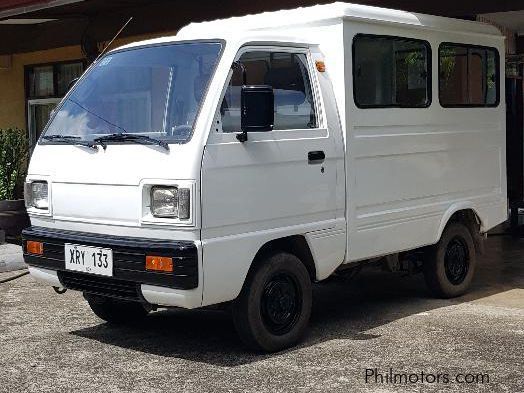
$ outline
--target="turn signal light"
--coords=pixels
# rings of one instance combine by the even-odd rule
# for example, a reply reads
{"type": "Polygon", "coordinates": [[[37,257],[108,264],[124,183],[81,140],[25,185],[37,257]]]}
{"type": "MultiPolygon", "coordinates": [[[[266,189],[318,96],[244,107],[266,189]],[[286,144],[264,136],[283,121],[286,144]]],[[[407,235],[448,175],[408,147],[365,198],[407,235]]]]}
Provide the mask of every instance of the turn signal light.
{"type": "Polygon", "coordinates": [[[169,272],[173,272],[173,260],[171,257],[153,256],[146,256],[146,270],[158,271],[169,272]]]}
{"type": "Polygon", "coordinates": [[[39,255],[42,255],[43,253],[43,244],[42,242],[32,241],[27,241],[26,243],[26,247],[27,253],[39,255]]]}
{"type": "Polygon", "coordinates": [[[317,60],[315,63],[317,70],[322,73],[326,71],[326,67],[325,62],[321,60],[317,60]]]}

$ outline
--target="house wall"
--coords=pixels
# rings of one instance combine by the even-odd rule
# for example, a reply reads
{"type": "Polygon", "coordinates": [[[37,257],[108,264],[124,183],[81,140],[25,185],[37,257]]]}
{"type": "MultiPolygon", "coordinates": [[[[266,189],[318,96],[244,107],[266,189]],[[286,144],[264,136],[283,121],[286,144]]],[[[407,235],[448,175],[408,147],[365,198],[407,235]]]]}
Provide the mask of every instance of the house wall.
{"type": "MultiPolygon", "coordinates": [[[[84,59],[80,45],[33,52],[16,54],[11,56],[11,64],[9,68],[5,69],[0,68],[0,129],[11,128],[17,127],[23,129],[27,129],[26,105],[25,82],[25,66],[30,65],[50,63],[63,61],[84,59]]],[[[112,47],[116,47],[128,43],[158,36],[159,34],[154,35],[138,36],[117,40],[113,43],[112,47]]]]}
{"type": "Polygon", "coordinates": [[[16,54],[12,55],[10,68],[6,69],[0,69],[0,128],[18,127],[18,128],[26,129],[26,105],[25,92],[24,69],[25,65],[80,59],[83,57],[79,46],[75,46],[28,53],[16,54]]]}

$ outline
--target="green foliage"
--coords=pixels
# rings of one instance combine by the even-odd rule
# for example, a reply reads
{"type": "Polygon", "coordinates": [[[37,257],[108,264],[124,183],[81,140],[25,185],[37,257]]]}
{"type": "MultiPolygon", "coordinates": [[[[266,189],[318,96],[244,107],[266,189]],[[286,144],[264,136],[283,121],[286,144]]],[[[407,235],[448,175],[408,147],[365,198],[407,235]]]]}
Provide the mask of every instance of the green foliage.
{"type": "Polygon", "coordinates": [[[12,129],[0,129],[0,200],[10,200],[15,199],[21,194],[20,190],[26,173],[28,158],[28,145],[26,135],[24,131],[16,128],[12,129]]]}
{"type": "Polygon", "coordinates": [[[461,54],[457,54],[455,48],[449,47],[442,47],[439,52],[440,59],[441,81],[442,79],[447,87],[451,81],[451,76],[455,72],[456,62],[456,58],[461,54]]]}

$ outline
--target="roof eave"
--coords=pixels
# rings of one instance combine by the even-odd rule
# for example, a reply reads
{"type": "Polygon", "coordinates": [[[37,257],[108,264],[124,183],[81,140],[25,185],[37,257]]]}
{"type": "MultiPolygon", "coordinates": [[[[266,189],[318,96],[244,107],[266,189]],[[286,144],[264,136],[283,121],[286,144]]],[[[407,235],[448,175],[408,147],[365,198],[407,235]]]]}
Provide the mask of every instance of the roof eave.
{"type": "Polygon", "coordinates": [[[41,2],[25,6],[8,9],[0,11],[0,20],[12,17],[21,15],[32,12],[37,11],[44,9],[56,7],[69,4],[81,2],[86,0],[52,0],[44,3],[41,2]]]}

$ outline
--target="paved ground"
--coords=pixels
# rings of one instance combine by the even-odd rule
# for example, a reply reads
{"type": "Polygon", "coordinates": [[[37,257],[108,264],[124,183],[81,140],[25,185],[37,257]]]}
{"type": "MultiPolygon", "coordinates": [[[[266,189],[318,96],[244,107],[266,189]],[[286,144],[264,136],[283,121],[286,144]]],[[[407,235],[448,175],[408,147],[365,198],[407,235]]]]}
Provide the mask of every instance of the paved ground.
{"type": "Polygon", "coordinates": [[[26,267],[25,263],[23,261],[22,250],[20,246],[12,244],[0,244],[0,273],[5,272],[22,269],[26,267]]]}
{"type": "MultiPolygon", "coordinates": [[[[315,301],[310,330],[304,342],[297,348],[274,355],[258,355],[247,352],[238,341],[228,314],[216,311],[162,311],[154,313],[143,328],[114,328],[103,323],[92,315],[80,294],[69,292],[59,297],[49,288],[36,285],[29,276],[0,285],[0,392],[50,391],[121,392],[285,392],[298,391],[378,392],[463,391],[498,392],[524,392],[524,241],[500,236],[489,239],[487,256],[482,258],[471,295],[448,301],[429,299],[420,276],[404,277],[373,271],[365,272],[351,284],[331,283],[318,286],[315,290],[315,301]],[[394,373],[416,373],[435,374],[448,374],[449,384],[442,375],[438,384],[427,375],[424,383],[398,384],[377,383],[372,376],[365,382],[366,368],[386,375],[391,367],[394,373]],[[454,379],[456,374],[488,374],[489,383],[458,384],[454,379]]],[[[14,274],[0,274],[0,280],[14,274]]]]}

